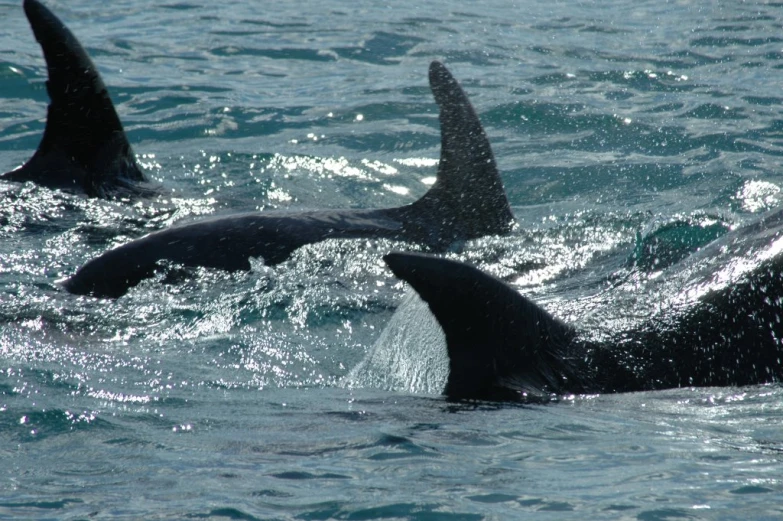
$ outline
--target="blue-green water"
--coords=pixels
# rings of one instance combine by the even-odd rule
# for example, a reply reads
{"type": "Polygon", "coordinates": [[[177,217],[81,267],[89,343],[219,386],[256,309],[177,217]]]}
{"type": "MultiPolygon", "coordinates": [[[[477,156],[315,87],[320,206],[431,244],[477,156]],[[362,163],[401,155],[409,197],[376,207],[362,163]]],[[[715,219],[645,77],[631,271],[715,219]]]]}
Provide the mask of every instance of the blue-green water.
{"type": "MultiPolygon", "coordinates": [[[[409,203],[425,191],[439,152],[438,116],[425,79],[430,60],[442,59],[466,89],[486,125],[520,229],[515,236],[477,240],[452,253],[508,280],[556,313],[577,323],[609,327],[646,316],[679,288],[677,282],[650,290],[648,282],[672,275],[659,270],[730,229],[755,220],[782,201],[783,5],[774,3],[625,2],[317,2],[300,4],[61,0],[47,3],[69,26],[99,65],[137,154],[165,195],[136,203],[89,200],[28,185],[0,185],[0,519],[640,519],[780,519],[783,515],[783,387],[776,385],[742,388],[685,389],[625,395],[580,397],[551,406],[449,405],[438,394],[444,370],[437,337],[420,310],[409,301],[394,315],[406,292],[379,259],[393,244],[380,241],[332,241],[304,248],[282,265],[235,274],[171,269],[114,302],[67,295],[55,283],[107,248],[180,219],[245,209],[379,207],[409,203]]],[[[46,112],[45,66],[18,1],[0,3],[0,172],[25,162],[39,142],[46,112]]]]}

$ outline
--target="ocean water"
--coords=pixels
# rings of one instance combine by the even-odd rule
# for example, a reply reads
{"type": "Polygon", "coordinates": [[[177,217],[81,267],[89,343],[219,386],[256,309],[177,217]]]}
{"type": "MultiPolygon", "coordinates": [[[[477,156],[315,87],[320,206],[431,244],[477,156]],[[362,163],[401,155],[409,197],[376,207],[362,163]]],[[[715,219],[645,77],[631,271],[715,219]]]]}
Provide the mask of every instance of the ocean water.
{"type": "MultiPolygon", "coordinates": [[[[545,406],[446,402],[440,395],[446,369],[439,332],[424,308],[383,266],[383,252],[412,246],[381,241],[331,241],[303,248],[274,269],[257,262],[248,274],[163,266],[159,275],[112,302],[68,295],[56,283],[103,250],[183,219],[253,209],[370,208],[405,204],[425,193],[439,154],[438,114],[426,81],[430,60],[441,59],[465,87],[488,132],[519,227],[515,235],[470,241],[448,254],[496,274],[558,315],[584,327],[613,328],[644,317],[671,300],[694,270],[677,268],[693,251],[781,205],[783,137],[783,4],[759,2],[507,2],[320,2],[290,3],[123,0],[107,3],[56,0],[46,3],[75,33],[99,67],[141,163],[163,191],[157,199],[103,202],[28,185],[0,185],[0,519],[358,519],[477,520],[484,519],[774,520],[783,518],[783,386],[685,389],[620,395],[576,396],[545,406]]],[[[45,66],[19,2],[0,2],[0,171],[11,170],[31,156],[41,138],[46,111],[45,66]]]]}

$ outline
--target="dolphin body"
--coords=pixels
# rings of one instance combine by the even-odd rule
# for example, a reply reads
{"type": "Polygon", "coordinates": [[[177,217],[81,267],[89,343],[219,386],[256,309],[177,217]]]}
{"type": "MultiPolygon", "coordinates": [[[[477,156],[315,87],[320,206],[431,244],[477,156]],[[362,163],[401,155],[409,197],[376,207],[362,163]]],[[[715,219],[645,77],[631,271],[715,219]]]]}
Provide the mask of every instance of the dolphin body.
{"type": "Polygon", "coordinates": [[[266,265],[275,265],[287,259],[292,252],[301,246],[331,238],[384,238],[423,244],[436,251],[442,251],[455,242],[484,236],[505,234],[512,230],[514,221],[487,137],[477,115],[459,84],[442,63],[433,62],[429,69],[430,86],[440,110],[441,152],[436,181],[427,193],[411,204],[388,209],[255,212],[216,217],[178,225],[152,233],[108,251],[88,262],[62,284],[71,293],[113,298],[121,297],[131,287],[153,274],[160,260],[167,260],[187,266],[203,266],[233,271],[250,269],[249,258],[262,258],[266,265]]]}
{"type": "Polygon", "coordinates": [[[52,12],[36,0],[24,0],[23,7],[36,39],[42,48],[48,71],[47,91],[51,101],[48,107],[46,127],[38,148],[30,160],[16,170],[0,175],[1,180],[20,182],[30,181],[42,186],[85,194],[90,197],[136,196],[151,195],[155,190],[141,185],[148,180],[137,163],[109,94],[95,66],[75,36],[52,12]]]}
{"type": "MultiPolygon", "coordinates": [[[[554,317],[505,283],[466,264],[422,254],[392,253],[383,258],[396,276],[408,282],[428,305],[444,332],[449,360],[449,374],[443,394],[452,399],[477,399],[499,401],[546,401],[563,394],[630,392],[692,386],[741,386],[783,381],[783,272],[781,255],[775,255],[783,246],[779,229],[767,252],[753,268],[726,285],[710,288],[685,306],[676,306],[629,329],[613,332],[609,338],[598,339],[554,317]]],[[[747,231],[760,241],[766,233],[763,224],[747,231]]],[[[726,241],[720,241],[711,250],[726,246],[726,241]]],[[[782,221],[780,212],[772,220],[782,221]]]]}

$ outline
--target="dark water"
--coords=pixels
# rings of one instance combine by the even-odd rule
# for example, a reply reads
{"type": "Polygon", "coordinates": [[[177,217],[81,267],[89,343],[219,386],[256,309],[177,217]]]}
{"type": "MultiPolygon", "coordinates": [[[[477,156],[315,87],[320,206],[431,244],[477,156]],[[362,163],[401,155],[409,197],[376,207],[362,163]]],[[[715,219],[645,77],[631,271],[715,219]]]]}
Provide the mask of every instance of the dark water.
{"type": "MultiPolygon", "coordinates": [[[[100,68],[141,162],[164,191],[160,198],[142,202],[97,201],[26,185],[0,184],[0,519],[640,519],[780,519],[783,515],[783,389],[778,385],[580,397],[553,406],[451,405],[438,396],[445,372],[438,333],[410,296],[395,316],[406,290],[385,269],[380,256],[396,245],[381,241],[332,241],[304,248],[280,266],[236,274],[169,267],[116,302],[69,296],[55,284],[97,253],[181,219],[248,209],[367,208],[406,204],[425,192],[439,153],[437,114],[425,77],[430,60],[442,59],[466,88],[490,137],[520,229],[511,237],[476,240],[449,254],[501,276],[560,316],[585,326],[612,328],[644,317],[670,299],[693,272],[662,269],[781,203],[783,6],[775,3],[604,2],[229,3],[73,0],[47,3],[78,36],[100,68]]],[[[0,13],[0,172],[23,164],[40,141],[46,104],[44,62],[18,2],[3,2],[0,13]]],[[[707,269],[735,268],[733,256],[705,260],[707,269]]]]}

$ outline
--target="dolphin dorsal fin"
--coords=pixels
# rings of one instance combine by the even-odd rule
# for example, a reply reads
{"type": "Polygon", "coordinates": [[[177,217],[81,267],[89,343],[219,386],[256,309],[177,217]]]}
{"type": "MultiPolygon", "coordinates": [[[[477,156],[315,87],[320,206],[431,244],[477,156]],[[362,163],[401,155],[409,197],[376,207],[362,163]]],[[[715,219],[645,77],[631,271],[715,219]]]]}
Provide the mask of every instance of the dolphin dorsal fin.
{"type": "Polygon", "coordinates": [[[572,368],[566,353],[575,333],[571,327],[558,320],[503,282],[468,265],[424,254],[392,253],[385,256],[384,260],[396,276],[410,284],[427,304],[445,333],[450,366],[450,372],[444,393],[451,398],[465,399],[514,400],[540,400],[561,392],[567,382],[570,390],[579,388],[581,379],[572,368]]]}
{"type": "Polygon", "coordinates": [[[118,187],[133,191],[134,183],[145,182],[146,178],[137,164],[116,111],[97,69],[75,36],[57,17],[37,0],[24,0],[24,9],[36,39],[42,48],[48,71],[47,91],[50,98],[44,135],[34,156],[23,167],[5,175],[6,179],[17,181],[33,181],[44,186],[84,191],[88,196],[104,196],[118,187]]]}
{"type": "Polygon", "coordinates": [[[441,135],[441,154],[435,185],[413,206],[417,205],[427,212],[436,206],[438,215],[447,212],[453,235],[445,240],[476,238],[487,235],[502,235],[512,230],[514,218],[507,199],[488,138],[474,109],[458,82],[443,64],[435,60],[429,67],[429,83],[440,110],[439,116],[441,135]]]}

